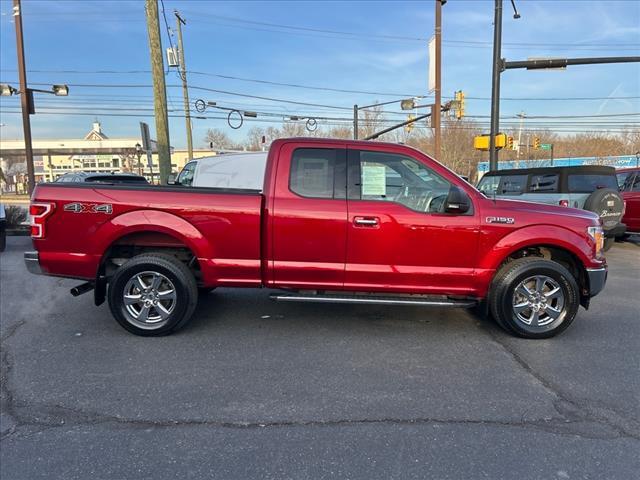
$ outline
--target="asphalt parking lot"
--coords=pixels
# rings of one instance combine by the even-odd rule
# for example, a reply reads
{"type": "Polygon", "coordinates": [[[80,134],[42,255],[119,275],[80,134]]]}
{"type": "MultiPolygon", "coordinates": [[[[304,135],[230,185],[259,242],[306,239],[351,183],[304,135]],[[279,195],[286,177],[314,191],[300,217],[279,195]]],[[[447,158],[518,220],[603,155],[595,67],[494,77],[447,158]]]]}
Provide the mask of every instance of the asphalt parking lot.
{"type": "Polygon", "coordinates": [[[364,479],[453,478],[632,479],[640,472],[640,243],[616,244],[607,256],[611,271],[606,289],[564,334],[554,339],[537,341],[515,339],[464,311],[395,307],[271,303],[267,291],[220,289],[201,299],[194,321],[180,333],[166,338],[141,338],[130,335],[112,319],[107,306],[93,307],[91,294],[73,298],[67,290],[79,282],[29,275],[23,266],[22,252],[31,247],[28,237],[10,237],[6,251],[0,255],[2,378],[2,439],[0,443],[0,476],[4,479],[170,478],[271,479],[341,478],[364,479]]]}

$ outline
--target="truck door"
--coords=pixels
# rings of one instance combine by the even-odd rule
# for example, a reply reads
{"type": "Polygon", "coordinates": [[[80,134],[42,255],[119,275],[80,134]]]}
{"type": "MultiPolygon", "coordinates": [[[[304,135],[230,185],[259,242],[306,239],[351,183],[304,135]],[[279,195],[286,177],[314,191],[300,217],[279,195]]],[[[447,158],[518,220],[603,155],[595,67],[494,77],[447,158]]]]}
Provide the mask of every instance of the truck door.
{"type": "Polygon", "coordinates": [[[479,216],[470,198],[471,207],[467,213],[445,213],[445,205],[453,183],[417,158],[388,151],[388,147],[373,145],[366,150],[348,149],[348,241],[345,280],[345,289],[353,290],[419,293],[439,293],[443,291],[463,295],[474,291],[474,268],[479,232],[479,216]]]}
{"type": "Polygon", "coordinates": [[[270,273],[266,282],[273,286],[302,289],[307,288],[342,289],[346,256],[347,216],[346,185],[346,150],[343,144],[330,142],[317,145],[286,143],[280,149],[273,195],[272,211],[269,215],[269,226],[272,237],[267,243],[270,247],[270,273]]]}

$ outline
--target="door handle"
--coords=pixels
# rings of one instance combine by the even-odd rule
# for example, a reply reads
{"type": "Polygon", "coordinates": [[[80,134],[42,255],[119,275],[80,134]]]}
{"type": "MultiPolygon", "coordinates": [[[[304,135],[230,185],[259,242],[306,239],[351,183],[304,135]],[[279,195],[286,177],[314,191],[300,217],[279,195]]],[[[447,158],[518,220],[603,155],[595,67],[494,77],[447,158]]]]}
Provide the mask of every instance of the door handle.
{"type": "Polygon", "coordinates": [[[374,217],[355,217],[353,222],[355,225],[372,227],[374,226],[378,226],[379,222],[378,218],[374,217]]]}

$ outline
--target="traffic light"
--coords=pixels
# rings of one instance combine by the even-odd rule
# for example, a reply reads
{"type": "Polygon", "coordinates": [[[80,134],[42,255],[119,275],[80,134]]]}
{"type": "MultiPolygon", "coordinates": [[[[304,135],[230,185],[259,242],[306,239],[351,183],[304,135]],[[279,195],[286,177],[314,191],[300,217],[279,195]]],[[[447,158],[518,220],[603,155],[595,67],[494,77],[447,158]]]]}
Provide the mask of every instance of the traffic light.
{"type": "MultiPolygon", "coordinates": [[[[405,131],[408,133],[410,133],[413,129],[415,125],[415,121],[412,122],[405,125],[405,131]]],[[[414,119],[416,118],[415,115],[410,114],[409,116],[408,114],[407,121],[415,120],[414,119]]]]}
{"type": "Polygon", "coordinates": [[[512,136],[507,136],[506,140],[506,144],[505,149],[510,150],[514,150],[514,140],[512,136]]]}
{"type": "Polygon", "coordinates": [[[462,90],[456,91],[454,96],[455,102],[455,115],[456,119],[460,119],[464,116],[465,112],[465,97],[464,92],[462,90]]]}
{"type": "Polygon", "coordinates": [[[536,150],[540,149],[540,138],[538,137],[534,137],[533,142],[533,146],[534,150],[536,150]]]}

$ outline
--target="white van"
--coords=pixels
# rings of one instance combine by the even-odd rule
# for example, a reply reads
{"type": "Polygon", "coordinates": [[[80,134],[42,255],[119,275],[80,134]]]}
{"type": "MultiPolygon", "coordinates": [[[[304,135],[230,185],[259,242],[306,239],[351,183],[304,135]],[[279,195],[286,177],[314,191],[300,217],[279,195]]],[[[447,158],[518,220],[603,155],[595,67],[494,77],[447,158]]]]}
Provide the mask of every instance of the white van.
{"type": "Polygon", "coordinates": [[[249,152],[247,153],[232,153],[194,159],[186,164],[173,183],[175,185],[198,187],[211,187],[235,189],[245,189],[262,190],[267,158],[267,152],[249,152]]]}

